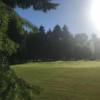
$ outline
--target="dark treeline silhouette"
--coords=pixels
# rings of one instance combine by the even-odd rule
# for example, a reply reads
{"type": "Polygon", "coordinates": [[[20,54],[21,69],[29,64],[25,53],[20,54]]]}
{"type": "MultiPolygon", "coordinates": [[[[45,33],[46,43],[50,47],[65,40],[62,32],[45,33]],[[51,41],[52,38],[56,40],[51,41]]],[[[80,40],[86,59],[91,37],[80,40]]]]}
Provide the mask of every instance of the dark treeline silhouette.
{"type": "Polygon", "coordinates": [[[83,59],[88,60],[92,60],[99,59],[100,57],[100,49],[99,45],[100,43],[100,39],[95,35],[91,35],[93,36],[89,37],[84,33],[76,34],[74,37],[73,35],[68,29],[66,25],[62,26],[64,27],[62,28],[58,25],[56,25],[53,30],[50,30],[46,32],[44,27],[42,26],[40,26],[40,28],[35,27],[34,30],[36,31],[28,32],[26,31],[21,43],[21,47],[19,48],[17,53],[10,56],[10,62],[13,63],[22,63],[28,61],[47,61],[64,60],[79,60],[83,59]]]}

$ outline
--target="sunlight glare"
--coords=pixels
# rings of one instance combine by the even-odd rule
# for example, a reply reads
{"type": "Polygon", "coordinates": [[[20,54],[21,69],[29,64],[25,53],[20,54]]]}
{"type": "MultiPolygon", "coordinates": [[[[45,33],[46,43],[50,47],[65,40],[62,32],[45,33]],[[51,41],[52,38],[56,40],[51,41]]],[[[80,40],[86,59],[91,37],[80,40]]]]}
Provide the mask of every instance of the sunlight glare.
{"type": "Polygon", "coordinates": [[[91,19],[93,23],[94,26],[97,30],[98,31],[100,32],[100,0],[92,0],[90,13],[91,19]]]}

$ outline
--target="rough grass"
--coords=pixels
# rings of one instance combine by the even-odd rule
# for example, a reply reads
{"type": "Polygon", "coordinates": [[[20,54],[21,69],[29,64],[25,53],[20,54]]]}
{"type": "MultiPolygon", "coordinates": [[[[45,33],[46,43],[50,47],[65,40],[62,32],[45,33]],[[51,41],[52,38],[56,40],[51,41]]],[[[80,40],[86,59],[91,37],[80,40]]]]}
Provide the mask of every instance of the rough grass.
{"type": "Polygon", "coordinates": [[[35,99],[38,100],[100,100],[100,62],[98,61],[59,61],[55,62],[46,62],[32,63],[17,65],[15,65],[12,67],[16,72],[19,77],[21,77],[31,84],[42,87],[41,88],[41,92],[40,95],[35,96],[35,99]]]}

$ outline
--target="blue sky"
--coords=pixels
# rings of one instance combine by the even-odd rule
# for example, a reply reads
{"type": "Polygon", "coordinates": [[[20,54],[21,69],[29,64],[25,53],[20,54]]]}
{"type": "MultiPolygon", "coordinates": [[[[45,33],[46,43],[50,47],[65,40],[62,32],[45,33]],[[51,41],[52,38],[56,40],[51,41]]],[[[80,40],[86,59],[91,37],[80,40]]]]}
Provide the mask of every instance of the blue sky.
{"type": "Polygon", "coordinates": [[[90,14],[89,16],[90,8],[91,0],[54,0],[54,2],[56,2],[60,4],[57,8],[56,10],[52,10],[46,13],[41,12],[39,11],[35,11],[32,9],[31,8],[26,10],[21,10],[23,9],[17,8],[16,10],[19,14],[19,15],[28,20],[33,24],[38,26],[43,25],[46,29],[47,31],[50,27],[52,29],[54,26],[58,24],[62,26],[65,24],[66,24],[69,29],[69,31],[73,33],[73,34],[80,33],[87,33],[89,34],[94,33],[97,31],[94,28],[90,19],[90,14]]]}

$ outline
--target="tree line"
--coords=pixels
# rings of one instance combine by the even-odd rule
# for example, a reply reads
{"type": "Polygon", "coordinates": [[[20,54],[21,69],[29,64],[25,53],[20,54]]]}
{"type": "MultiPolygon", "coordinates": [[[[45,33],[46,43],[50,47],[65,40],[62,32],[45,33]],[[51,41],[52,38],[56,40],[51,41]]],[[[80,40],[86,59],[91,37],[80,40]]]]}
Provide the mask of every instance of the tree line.
{"type": "MultiPolygon", "coordinates": [[[[47,61],[64,60],[80,60],[82,59],[87,60],[91,60],[100,59],[100,45],[99,47],[100,42],[100,38],[98,38],[94,33],[90,38],[87,34],[83,33],[80,33],[75,35],[71,33],[68,29],[66,25],[65,25],[62,27],[59,26],[61,25],[56,25],[52,30],[50,29],[47,31],[44,30],[46,29],[42,26],[39,27],[39,28],[35,26],[32,31],[25,31],[25,35],[22,38],[20,44],[20,48],[18,48],[17,52],[13,54],[13,55],[9,57],[11,63],[21,63],[31,61],[47,61]]],[[[19,41],[20,38],[16,36],[16,37],[19,41]]]]}

